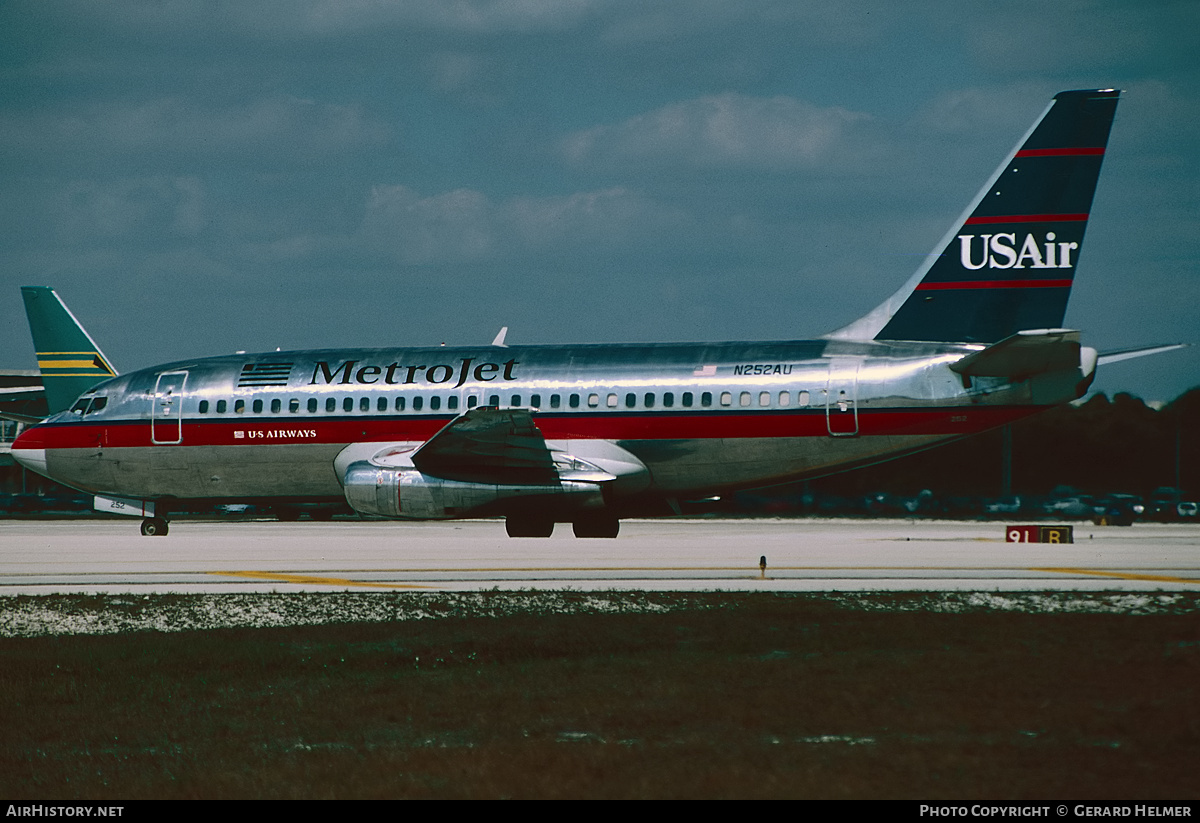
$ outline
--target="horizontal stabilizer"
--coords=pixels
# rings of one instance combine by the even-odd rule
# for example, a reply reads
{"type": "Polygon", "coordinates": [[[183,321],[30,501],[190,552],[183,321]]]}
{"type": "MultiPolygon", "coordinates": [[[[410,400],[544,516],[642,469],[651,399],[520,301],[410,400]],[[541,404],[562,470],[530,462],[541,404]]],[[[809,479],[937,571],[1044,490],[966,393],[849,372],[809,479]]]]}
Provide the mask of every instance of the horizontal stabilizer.
{"type": "Polygon", "coordinates": [[[1017,380],[1037,374],[1079,367],[1080,363],[1079,331],[1063,329],[1043,329],[1019,332],[1001,341],[969,355],[949,367],[964,376],[979,377],[1001,377],[1017,380]]]}
{"type": "Polygon", "coordinates": [[[0,370],[0,419],[9,420],[24,423],[38,423],[48,415],[46,399],[40,375],[36,372],[23,370],[0,370]]]}
{"type": "Polygon", "coordinates": [[[551,453],[539,429],[534,425],[531,412],[524,409],[501,409],[493,407],[476,407],[457,417],[443,428],[413,454],[412,463],[420,471],[440,478],[482,483],[523,484],[557,482],[558,476],[551,453]]]}
{"type": "Polygon", "coordinates": [[[1098,360],[1098,364],[1103,365],[1174,350],[1187,347],[1189,344],[1176,343],[1122,350],[1100,354],[1098,360]]]}

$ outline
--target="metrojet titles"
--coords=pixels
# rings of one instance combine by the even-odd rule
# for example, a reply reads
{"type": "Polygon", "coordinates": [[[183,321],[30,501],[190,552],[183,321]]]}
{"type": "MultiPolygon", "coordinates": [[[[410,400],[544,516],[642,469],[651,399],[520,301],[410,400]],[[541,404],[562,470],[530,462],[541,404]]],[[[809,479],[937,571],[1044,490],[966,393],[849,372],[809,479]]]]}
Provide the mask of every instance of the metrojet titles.
{"type": "Polygon", "coordinates": [[[963,267],[970,270],[978,270],[985,267],[1003,269],[1021,269],[1072,268],[1071,252],[1079,248],[1078,242],[1056,242],[1056,233],[1050,232],[1045,234],[1044,245],[1040,246],[1032,234],[1027,233],[1018,248],[1017,236],[1012,233],[983,234],[978,236],[982,242],[976,243],[976,235],[959,235],[960,245],[960,260],[963,267]]]}
{"type": "Polygon", "coordinates": [[[512,381],[518,379],[513,375],[514,367],[520,363],[514,359],[502,363],[488,362],[475,363],[476,358],[461,358],[457,365],[404,365],[394,362],[385,366],[367,365],[359,366],[357,360],[344,361],[333,369],[328,361],[318,361],[315,365],[310,385],[321,383],[346,385],[353,383],[364,385],[380,384],[395,385],[422,383],[436,385],[446,385],[457,379],[451,388],[459,388],[469,379],[479,382],[490,382],[498,379],[512,381]]]}

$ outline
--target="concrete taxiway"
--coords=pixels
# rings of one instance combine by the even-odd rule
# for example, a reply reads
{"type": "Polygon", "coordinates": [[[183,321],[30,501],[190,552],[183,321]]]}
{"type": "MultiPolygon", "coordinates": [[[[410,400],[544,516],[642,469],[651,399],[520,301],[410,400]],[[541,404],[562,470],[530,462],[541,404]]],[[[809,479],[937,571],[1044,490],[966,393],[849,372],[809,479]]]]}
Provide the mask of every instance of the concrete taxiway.
{"type": "Polygon", "coordinates": [[[351,522],[174,522],[167,537],[142,537],[136,521],[0,521],[0,595],[59,593],[155,593],[378,590],[587,589],[794,591],[1154,591],[1193,591],[1200,587],[1200,524],[1139,524],[1123,528],[1075,524],[1074,544],[1005,543],[1006,523],[878,520],[701,520],[625,521],[618,539],[577,539],[563,523],[550,539],[509,539],[501,521],[460,521],[436,523],[351,522]]]}

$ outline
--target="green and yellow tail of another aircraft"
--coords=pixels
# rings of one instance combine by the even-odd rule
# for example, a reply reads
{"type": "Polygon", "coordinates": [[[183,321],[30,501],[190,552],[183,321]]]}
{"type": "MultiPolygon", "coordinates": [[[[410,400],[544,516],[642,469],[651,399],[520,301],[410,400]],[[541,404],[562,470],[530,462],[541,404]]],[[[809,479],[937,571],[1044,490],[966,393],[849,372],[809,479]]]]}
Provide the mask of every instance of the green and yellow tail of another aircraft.
{"type": "Polygon", "coordinates": [[[101,382],[116,376],[116,372],[98,346],[51,287],[22,287],[22,293],[34,343],[49,411],[52,414],[68,409],[81,394],[101,382]]]}

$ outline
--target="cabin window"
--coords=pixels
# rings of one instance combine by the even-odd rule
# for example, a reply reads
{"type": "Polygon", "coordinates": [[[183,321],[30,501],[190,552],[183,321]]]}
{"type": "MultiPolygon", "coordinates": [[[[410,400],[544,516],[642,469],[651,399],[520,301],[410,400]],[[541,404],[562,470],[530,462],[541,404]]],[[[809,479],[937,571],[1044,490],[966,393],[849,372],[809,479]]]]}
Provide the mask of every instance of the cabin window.
{"type": "Polygon", "coordinates": [[[441,400],[440,396],[435,395],[430,398],[430,411],[436,411],[440,410],[441,404],[441,400]]]}
{"type": "MultiPolygon", "coordinates": [[[[281,411],[282,405],[280,398],[276,398],[271,401],[271,413],[278,413],[281,411]]],[[[223,411],[223,408],[218,410],[223,411]]],[[[222,403],[223,406],[223,400],[222,403]]]]}
{"type": "Polygon", "coordinates": [[[478,397],[474,395],[469,395],[467,399],[467,405],[468,409],[476,407],[478,403],[478,397]]]}
{"type": "Polygon", "coordinates": [[[252,411],[257,414],[263,412],[263,401],[260,399],[255,399],[252,403],[252,411]]]}
{"type": "Polygon", "coordinates": [[[617,408],[619,400],[618,395],[614,393],[609,393],[606,398],[606,406],[609,408],[617,408]]]}
{"type": "Polygon", "coordinates": [[[784,391],[780,391],[778,398],[778,405],[782,407],[790,405],[790,398],[791,400],[790,392],[784,391]]]}
{"type": "Polygon", "coordinates": [[[354,409],[354,403],[353,398],[349,397],[345,397],[343,401],[343,410],[346,412],[352,412],[354,409]]]}
{"type": "Polygon", "coordinates": [[[412,409],[415,411],[421,411],[423,407],[423,399],[420,395],[413,397],[412,404],[412,409]]]}
{"type": "Polygon", "coordinates": [[[598,394],[589,394],[588,399],[588,404],[589,408],[597,408],[600,402],[598,394]]]}
{"type": "Polygon", "coordinates": [[[770,406],[771,399],[770,392],[764,391],[760,392],[759,399],[759,405],[765,407],[770,406]]]}
{"type": "Polygon", "coordinates": [[[489,396],[489,400],[488,405],[494,407],[498,407],[500,404],[499,395],[493,395],[489,396]]]}
{"type": "Polygon", "coordinates": [[[513,394],[510,399],[510,406],[516,407],[521,405],[521,396],[513,394]]]}
{"type": "Polygon", "coordinates": [[[394,408],[396,412],[404,411],[405,407],[405,398],[402,396],[399,396],[395,398],[394,408]]]}
{"type": "Polygon", "coordinates": [[[336,399],[331,397],[326,399],[325,406],[325,410],[328,414],[336,411],[336,399]]]}
{"type": "Polygon", "coordinates": [[[625,401],[625,407],[632,409],[636,407],[636,394],[631,392],[626,394],[625,401]]]}
{"type": "Polygon", "coordinates": [[[572,408],[578,408],[580,405],[580,395],[576,394],[572,394],[569,398],[569,406],[572,408]]]}
{"type": "Polygon", "coordinates": [[[711,392],[703,392],[701,396],[701,403],[702,407],[710,407],[712,404],[713,397],[711,392]]]}
{"type": "Polygon", "coordinates": [[[216,413],[225,413],[227,408],[227,401],[222,399],[217,402],[216,407],[216,413]]]}
{"type": "Polygon", "coordinates": [[[739,396],[739,402],[740,406],[745,407],[749,407],[751,404],[751,396],[749,392],[741,392],[739,396]]]}
{"type": "Polygon", "coordinates": [[[550,407],[554,409],[560,408],[561,404],[561,400],[560,395],[556,394],[551,395],[550,402],[550,407]]]}
{"type": "Polygon", "coordinates": [[[307,402],[307,411],[310,413],[316,413],[318,410],[318,402],[316,398],[309,398],[307,402]]]}
{"type": "Polygon", "coordinates": [[[530,399],[530,403],[531,407],[537,408],[541,408],[541,395],[537,394],[533,394],[530,399]]]}
{"type": "Polygon", "coordinates": [[[359,410],[362,412],[366,412],[370,411],[370,398],[365,396],[360,398],[359,405],[359,410]]]}
{"type": "Polygon", "coordinates": [[[684,392],[681,397],[682,406],[689,408],[693,406],[693,399],[694,401],[693,393],[689,392],[684,392]]]}
{"type": "Polygon", "coordinates": [[[809,392],[806,390],[798,393],[797,405],[803,406],[807,406],[809,403],[809,392]]]}
{"type": "Polygon", "coordinates": [[[388,411],[388,399],[382,396],[377,399],[376,408],[378,412],[384,412],[388,411]]]}
{"type": "Polygon", "coordinates": [[[663,396],[663,406],[669,408],[674,406],[674,394],[670,392],[665,392],[663,396]]]}
{"type": "Polygon", "coordinates": [[[645,393],[643,400],[646,408],[653,408],[655,404],[655,395],[653,392],[645,393]]]}
{"type": "Polygon", "coordinates": [[[732,406],[732,394],[729,392],[722,392],[720,396],[720,406],[732,406]]]}
{"type": "Polygon", "coordinates": [[[239,399],[234,402],[234,412],[238,414],[243,414],[245,410],[245,403],[244,399],[239,399]]]}
{"type": "Polygon", "coordinates": [[[457,395],[453,395],[448,398],[447,403],[447,408],[452,411],[456,411],[459,406],[459,399],[457,395]]]}
{"type": "Polygon", "coordinates": [[[209,407],[209,401],[205,400],[201,400],[199,404],[199,414],[207,414],[209,407]]]}
{"type": "Polygon", "coordinates": [[[298,398],[291,398],[289,401],[289,413],[298,413],[300,409],[300,402],[298,398]]]}

